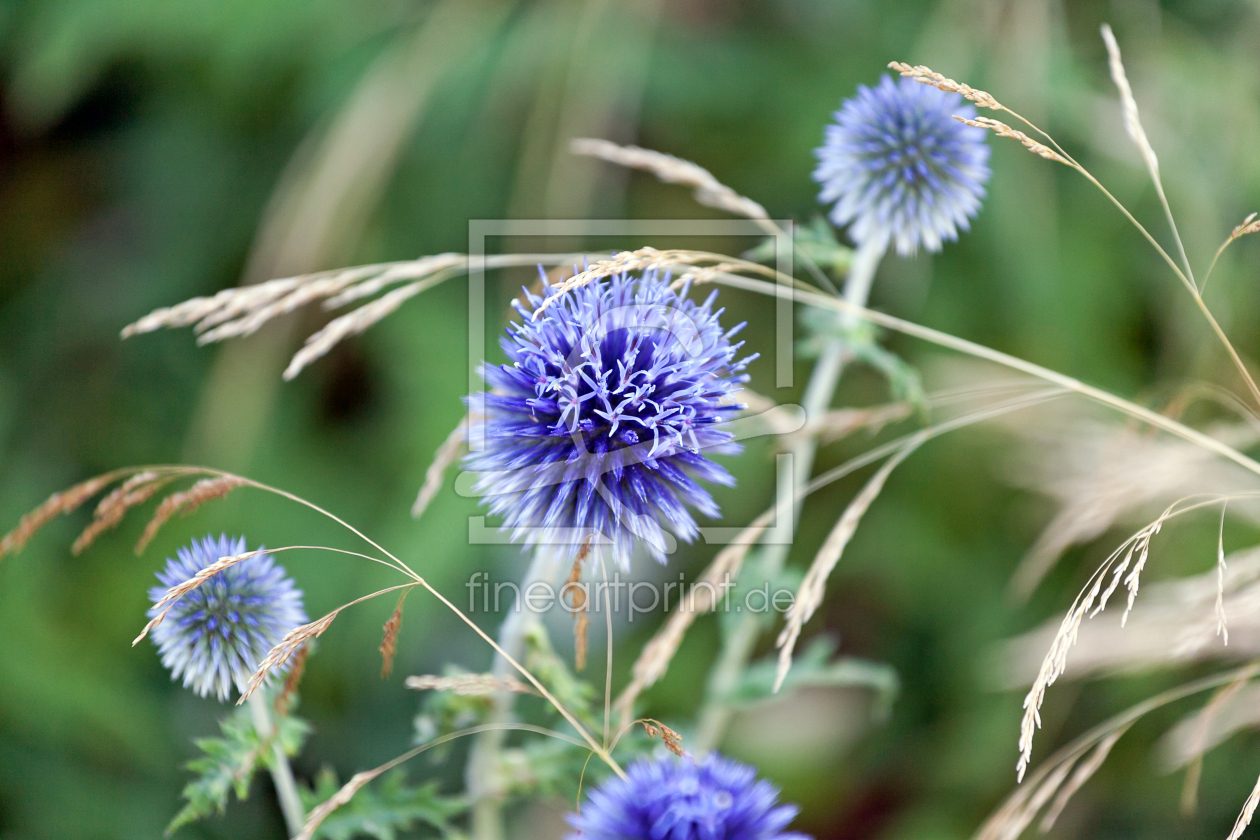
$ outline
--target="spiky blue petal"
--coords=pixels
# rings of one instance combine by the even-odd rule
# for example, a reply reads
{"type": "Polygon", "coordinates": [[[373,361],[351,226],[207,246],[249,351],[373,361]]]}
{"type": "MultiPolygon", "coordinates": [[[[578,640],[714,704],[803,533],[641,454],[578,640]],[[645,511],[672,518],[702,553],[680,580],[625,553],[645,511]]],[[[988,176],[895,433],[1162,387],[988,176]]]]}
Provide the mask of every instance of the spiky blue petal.
{"type": "Polygon", "coordinates": [[[766,780],[758,780],[753,768],[711,753],[698,763],[688,757],[641,760],[628,767],[626,780],[614,776],[592,792],[578,814],[569,814],[568,821],[576,831],[567,840],[810,840],[803,834],[784,831],[799,811],[794,805],[777,805],[778,790],[766,780]]]}
{"type": "Polygon", "coordinates": [[[688,542],[699,532],[689,507],[716,518],[718,507],[699,481],[731,485],[732,476],[706,456],[740,451],[720,423],[742,407],[733,398],[747,379],[744,368],[756,356],[735,360],[740,345],[729,340],[742,325],[724,332],[713,307],[716,291],[699,304],[670,287],[669,278],[650,271],[639,277],[621,274],[567,292],[534,320],[531,312],[555,292],[543,277],[542,295],[525,291],[525,301],[515,303],[521,322],[512,324],[501,342],[510,363],[484,366],[482,374],[491,392],[470,397],[472,451],[464,463],[481,475],[474,487],[519,543],[552,545],[559,554],[573,556],[587,539],[598,540],[624,568],[637,542],[664,563],[665,527],[688,542]]]}
{"type": "MultiPolygon", "coordinates": [[[[261,553],[235,563],[176,601],[166,618],[150,634],[161,655],[163,665],[187,687],[204,697],[212,693],[221,701],[227,700],[232,686],[243,687],[264,655],[291,630],[308,621],[303,608],[302,593],[269,554],[261,553]]],[[[222,535],[217,538],[208,536],[178,550],[176,559],[168,559],[164,570],[156,575],[162,585],[149,590],[150,600],[155,604],[172,588],[223,557],[242,554],[247,551],[244,537],[233,540],[222,535]]],[[[158,613],[156,607],[149,610],[151,618],[158,613]]]]}
{"type": "Polygon", "coordinates": [[[825,132],[824,145],[815,151],[820,162],[812,177],[822,185],[819,201],[836,204],[829,215],[836,226],[850,225],[849,234],[856,243],[893,241],[899,254],[913,254],[920,245],[931,251],[939,251],[943,241],[957,239],[957,229],[968,230],[969,218],[978,213],[990,172],[984,130],[957,122],[952,116],[974,117],[975,110],[959,96],[903,77],[897,82],[885,76],[875,88],[859,86],[857,94],[844,102],[825,132]]]}

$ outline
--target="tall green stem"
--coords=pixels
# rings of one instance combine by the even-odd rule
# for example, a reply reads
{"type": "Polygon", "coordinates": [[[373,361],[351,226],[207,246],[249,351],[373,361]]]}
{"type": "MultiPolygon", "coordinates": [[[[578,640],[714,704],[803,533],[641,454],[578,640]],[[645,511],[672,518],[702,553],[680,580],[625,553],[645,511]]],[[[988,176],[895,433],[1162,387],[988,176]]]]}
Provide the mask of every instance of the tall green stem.
{"type": "MultiPolygon", "coordinates": [[[[504,840],[502,812],[504,785],[501,776],[501,753],[507,734],[507,728],[496,727],[479,733],[470,752],[466,769],[465,785],[472,802],[471,836],[477,840],[504,840]]],[[[527,608],[525,595],[533,583],[552,581],[556,569],[554,555],[543,546],[538,546],[520,587],[520,595],[512,606],[512,611],[501,625],[498,642],[502,650],[518,662],[523,659],[525,641],[529,631],[539,621],[539,616],[527,608]]],[[[491,713],[486,722],[490,724],[511,723],[515,696],[514,692],[500,691],[493,696],[491,713]]],[[[513,667],[502,654],[496,654],[491,671],[501,681],[515,675],[513,667]]]]}
{"type": "Polygon", "coordinates": [[[273,739],[272,751],[271,774],[289,837],[294,837],[301,833],[305,823],[306,816],[288,760],[278,739],[274,739],[275,731],[267,700],[260,690],[250,695],[248,702],[255,728],[261,740],[273,739]]]}
{"type": "MultiPolygon", "coordinates": [[[[696,754],[702,754],[717,747],[725,733],[733,711],[726,699],[736,687],[755,648],[762,627],[762,615],[744,612],[724,639],[722,649],[706,685],[706,701],[700,713],[694,747],[696,754]]],[[[835,336],[826,342],[813,368],[802,399],[807,424],[816,422],[829,408],[846,361],[844,340],[835,336]]],[[[865,307],[876,269],[886,249],[886,242],[865,243],[856,251],[844,288],[844,300],[858,306],[865,307]]],[[[816,451],[816,435],[804,434],[789,449],[790,457],[782,461],[780,470],[789,472],[788,476],[780,475],[780,487],[789,479],[794,495],[809,481],[816,451]]],[[[768,576],[778,574],[786,560],[791,543],[765,545],[761,554],[762,568],[768,576]]],[[[858,320],[851,313],[839,315],[841,325],[852,326],[858,320]]],[[[803,497],[794,506],[792,528],[794,534],[803,501],[803,497]]]]}

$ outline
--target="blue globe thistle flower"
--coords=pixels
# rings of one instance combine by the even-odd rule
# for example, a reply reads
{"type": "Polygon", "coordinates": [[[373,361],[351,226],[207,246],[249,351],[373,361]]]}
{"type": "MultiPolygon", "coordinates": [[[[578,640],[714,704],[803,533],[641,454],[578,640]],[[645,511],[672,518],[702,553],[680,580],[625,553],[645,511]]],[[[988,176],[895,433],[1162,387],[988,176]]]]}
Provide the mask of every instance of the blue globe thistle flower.
{"type": "MultiPolygon", "coordinates": [[[[303,609],[302,593],[268,553],[249,557],[228,567],[176,601],[164,621],[152,629],[151,636],[174,680],[183,677],[183,684],[203,697],[213,693],[220,702],[227,699],[233,683],[241,690],[264,655],[292,629],[309,621],[303,609]]],[[[164,570],[156,575],[162,585],[149,590],[150,600],[157,604],[170,588],[183,582],[222,557],[246,553],[245,538],[232,540],[223,535],[217,538],[209,536],[177,551],[177,559],[168,559],[164,570]]],[[[159,611],[153,607],[148,614],[154,618],[159,611]]]]}
{"type": "Polygon", "coordinates": [[[569,814],[568,821],[577,831],[567,840],[810,840],[803,834],[783,831],[799,812],[795,805],[776,805],[779,791],[767,781],[756,779],[755,769],[711,753],[698,764],[690,759],[641,760],[628,767],[626,780],[614,776],[591,792],[580,814],[569,814]]]}
{"type": "Polygon", "coordinates": [[[731,435],[717,425],[743,407],[732,398],[748,378],[742,371],[755,356],[734,360],[741,343],[730,343],[744,323],[724,332],[719,322],[723,310],[712,310],[716,291],[699,304],[687,298],[689,283],[677,292],[670,288],[669,278],[648,270],[640,278],[623,273],[568,291],[534,320],[531,312],[555,293],[543,275],[542,295],[525,290],[525,302],[513,302],[522,322],[512,324],[501,342],[510,364],[483,367],[482,374],[491,391],[468,399],[474,420],[469,436],[474,445],[465,465],[482,473],[474,487],[519,543],[554,545],[562,557],[573,556],[598,535],[624,569],[638,541],[663,563],[666,544],[662,523],[687,542],[699,532],[688,506],[714,518],[719,508],[697,480],[732,486],[732,476],[706,456],[740,452],[731,435]]]}
{"type": "Polygon", "coordinates": [[[990,174],[984,130],[954,121],[952,115],[974,117],[976,110],[959,96],[903,77],[898,83],[885,76],[875,89],[860,85],[856,96],[845,101],[826,130],[823,146],[815,151],[820,162],[812,177],[823,186],[819,198],[824,203],[836,202],[829,218],[838,226],[850,225],[850,236],[858,244],[895,242],[898,254],[913,254],[921,244],[930,251],[939,251],[943,240],[957,239],[957,229],[968,230],[968,219],[977,213],[985,193],[983,186],[990,174]]]}

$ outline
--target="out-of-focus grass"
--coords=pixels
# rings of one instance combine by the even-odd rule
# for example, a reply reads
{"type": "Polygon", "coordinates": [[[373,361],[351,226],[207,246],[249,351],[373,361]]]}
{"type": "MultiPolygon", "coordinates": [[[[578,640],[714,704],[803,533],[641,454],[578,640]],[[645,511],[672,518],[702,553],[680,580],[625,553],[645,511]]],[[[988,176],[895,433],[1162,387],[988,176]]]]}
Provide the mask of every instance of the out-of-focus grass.
{"type": "MultiPolygon", "coordinates": [[[[178,332],[118,342],[117,329],[152,308],[237,282],[277,179],[305,136],[336,115],[374,59],[425,20],[429,5],[335,0],[174,7],[151,0],[46,0],[10,5],[2,18],[4,121],[0,128],[0,530],[54,489],[116,465],[182,459],[217,354],[178,332]]],[[[985,89],[1044,123],[1154,229],[1162,230],[1158,206],[1123,132],[1096,31],[1105,15],[1116,29],[1190,254],[1200,265],[1260,197],[1257,13],[1242,1],[1097,4],[983,0],[890,3],[811,0],[724,3],[667,2],[653,34],[635,47],[645,69],[640,99],[618,100],[608,135],[696,160],[779,216],[806,220],[818,211],[809,174],[824,121],[856,84],[875,82],[889,59],[920,61],[985,89]]],[[[807,761],[758,757],[818,837],[964,837],[1012,785],[1019,697],[987,693],[979,669],[988,643],[1049,616],[1081,582],[1089,551],[1072,554],[1029,608],[1006,603],[1005,581],[1047,514],[1039,501],[1011,491],[985,470],[998,443],[982,430],[932,443],[897,472],[836,572],[824,614],[808,630],[839,632],[842,652],[892,662],[904,683],[892,720],[855,746],[807,761]]],[[[51,527],[0,570],[0,837],[154,837],[174,811],[192,736],[209,734],[221,709],[170,684],[150,646],[128,647],[143,620],[144,594],[163,556],[195,533],[226,528],[266,543],[347,541],[323,521],[272,500],[234,497],[170,526],[142,559],[129,552],[140,523],[131,522],[76,560],[66,550],[82,517],[51,527]]],[[[889,262],[875,291],[874,304],[1132,395],[1219,370],[1220,357],[1165,269],[1091,187],[1008,143],[995,141],[990,196],[971,233],[936,258],[889,262]]],[[[463,286],[453,282],[424,296],[276,392],[242,470],[327,506],[362,527],[455,596],[468,570],[520,571],[515,549],[467,545],[464,520],[475,504],[446,490],[418,524],[406,515],[431,453],[461,416],[466,373],[463,286]]],[[[396,259],[466,247],[467,219],[504,217],[513,203],[541,212],[526,192],[572,176],[561,159],[540,179],[522,159],[537,121],[554,117],[581,2],[557,0],[503,9],[502,21],[443,75],[345,261],[396,259]]],[[[349,611],[323,639],[304,684],[303,708],[318,729],[296,767],[306,778],[326,762],[344,775],[394,755],[409,737],[416,698],[401,688],[402,675],[436,671],[448,659],[483,668],[489,653],[434,605],[417,596],[408,602],[394,680],[381,684],[375,650],[390,603],[349,611]]],[[[1208,760],[1198,817],[1176,816],[1177,779],[1156,776],[1146,757],[1159,726],[1140,724],[1066,817],[1061,831],[1132,837],[1224,836],[1258,764],[1246,737],[1208,760]]],[[[1245,355],[1255,356],[1257,295],[1250,270],[1260,243],[1241,241],[1224,258],[1207,296],[1245,355]]],[[[1168,680],[1163,675],[1052,695],[1042,751],[1168,680]]],[[[610,216],[708,218],[680,189],[604,171],[591,207],[610,216]]],[[[386,580],[380,569],[339,559],[286,558],[315,615],[386,580]]],[[[716,643],[712,620],[699,624],[667,681],[649,697],[659,715],[689,711],[716,643]]],[[[718,496],[732,520],[748,519],[768,500],[769,449],[757,445],[732,465],[744,489],[718,496]]],[[[281,828],[262,783],[251,801],[185,834],[273,837],[281,828]]],[[[830,487],[807,506],[796,563],[804,562],[857,484],[830,487]]],[[[1183,572],[1210,564],[1209,540],[1172,540],[1152,571],[1183,572]]],[[[734,315],[751,319],[750,346],[771,336],[761,303],[723,293],[734,315]]],[[[841,401],[881,401],[879,381],[857,375],[842,388],[841,401]]],[[[754,366],[754,388],[772,394],[770,359],[754,366]]],[[[520,275],[492,281],[492,298],[505,303],[520,275]]],[[[680,567],[694,572],[708,549],[680,552],[680,567]]],[[[627,670],[638,632],[624,640],[617,679],[627,670]]],[[[924,348],[893,337],[897,352],[923,360],[924,348]]],[[[412,768],[457,782],[456,766],[412,768]]],[[[824,452],[820,467],[839,462],[848,444],[824,452]]]]}

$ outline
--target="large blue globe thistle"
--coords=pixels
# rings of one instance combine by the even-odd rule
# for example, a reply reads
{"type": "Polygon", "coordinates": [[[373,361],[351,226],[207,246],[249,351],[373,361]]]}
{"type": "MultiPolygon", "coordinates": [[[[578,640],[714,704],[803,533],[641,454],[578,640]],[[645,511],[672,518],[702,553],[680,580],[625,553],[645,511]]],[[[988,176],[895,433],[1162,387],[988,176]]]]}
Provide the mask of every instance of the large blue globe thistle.
{"type": "Polygon", "coordinates": [[[940,250],[943,240],[957,239],[957,229],[968,230],[968,219],[978,212],[990,172],[984,130],[954,121],[953,115],[973,117],[976,111],[962,97],[906,78],[896,82],[885,76],[875,88],[859,86],[856,96],[845,101],[835,116],[837,123],[827,126],[823,146],[815,150],[820,162],[812,177],[822,185],[819,201],[836,203],[829,217],[838,226],[850,225],[850,237],[859,244],[895,242],[898,254],[913,254],[921,244],[930,251],[940,250]]]}
{"type": "MultiPolygon", "coordinates": [[[[220,701],[227,700],[232,686],[244,687],[261,659],[287,632],[309,621],[303,609],[302,593],[269,554],[260,553],[231,565],[176,601],[164,621],[152,629],[151,636],[174,680],[182,677],[184,685],[203,697],[213,693],[220,701]]],[[[148,595],[156,605],[169,590],[221,558],[246,553],[245,538],[229,539],[224,535],[217,538],[209,536],[177,551],[177,559],[168,559],[164,570],[156,575],[162,586],[152,588],[148,595]]],[[[152,618],[159,612],[155,607],[148,612],[152,618]]]]}
{"type": "Polygon", "coordinates": [[[712,753],[698,764],[689,758],[638,761],[627,769],[627,779],[612,777],[591,793],[580,814],[570,814],[567,820],[578,831],[567,840],[810,840],[803,834],[783,831],[799,811],[794,805],[777,805],[778,790],[766,780],[757,780],[754,769],[712,753]]]}
{"type": "Polygon", "coordinates": [[[482,473],[474,487],[520,543],[552,545],[563,556],[572,556],[597,535],[610,544],[612,556],[624,568],[637,541],[663,563],[666,544],[662,523],[685,541],[693,539],[698,530],[688,505],[713,518],[720,511],[698,479],[725,485],[734,484],[728,472],[705,456],[740,451],[731,434],[717,425],[743,407],[733,400],[748,375],[741,373],[754,356],[735,361],[739,346],[730,339],[744,324],[724,332],[712,307],[716,291],[698,304],[670,288],[669,278],[648,270],[641,278],[621,273],[565,293],[535,319],[531,313],[555,292],[543,277],[542,295],[525,291],[525,302],[514,302],[522,321],[511,325],[501,342],[510,364],[484,366],[482,374],[491,392],[469,399],[474,414],[470,438],[483,448],[468,455],[466,466],[482,473]]]}

